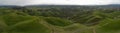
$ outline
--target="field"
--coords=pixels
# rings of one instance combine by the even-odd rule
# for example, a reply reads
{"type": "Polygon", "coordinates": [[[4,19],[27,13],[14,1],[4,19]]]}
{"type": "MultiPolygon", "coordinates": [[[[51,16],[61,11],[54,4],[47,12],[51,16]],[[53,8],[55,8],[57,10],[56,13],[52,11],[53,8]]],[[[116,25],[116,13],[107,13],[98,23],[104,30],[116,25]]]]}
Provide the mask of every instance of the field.
{"type": "Polygon", "coordinates": [[[94,6],[26,6],[22,7],[18,6],[1,6],[0,9],[0,33],[120,33],[120,7],[110,7],[94,6]]]}

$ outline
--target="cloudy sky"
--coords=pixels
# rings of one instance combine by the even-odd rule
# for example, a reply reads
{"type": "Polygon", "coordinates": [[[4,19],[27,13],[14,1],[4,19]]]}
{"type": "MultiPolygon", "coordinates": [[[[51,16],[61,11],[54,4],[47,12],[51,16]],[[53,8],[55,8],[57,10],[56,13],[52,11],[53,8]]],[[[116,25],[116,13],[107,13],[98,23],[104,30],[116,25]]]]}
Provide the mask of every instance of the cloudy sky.
{"type": "Polygon", "coordinates": [[[0,0],[0,5],[28,5],[41,4],[54,4],[57,5],[55,4],[62,5],[101,5],[114,4],[120,4],[120,0],[0,0]]]}

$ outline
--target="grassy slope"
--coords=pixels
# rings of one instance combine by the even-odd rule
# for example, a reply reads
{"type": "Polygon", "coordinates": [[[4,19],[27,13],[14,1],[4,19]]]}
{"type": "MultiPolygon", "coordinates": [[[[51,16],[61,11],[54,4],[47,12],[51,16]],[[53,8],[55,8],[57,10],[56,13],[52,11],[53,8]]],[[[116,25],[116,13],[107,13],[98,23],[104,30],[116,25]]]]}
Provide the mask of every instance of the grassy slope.
{"type": "Polygon", "coordinates": [[[85,18],[90,20],[87,20],[88,24],[90,22],[100,22],[100,24],[98,24],[94,25],[98,27],[94,27],[90,28],[92,27],[87,27],[84,25],[82,25],[78,23],[71,23],[73,22],[65,19],[64,19],[52,17],[45,17],[33,16],[27,15],[26,13],[18,12],[14,11],[16,10],[12,11],[7,9],[0,9],[1,10],[0,13],[0,33],[93,33],[93,28],[95,28],[94,32],[95,31],[97,33],[119,33],[120,29],[119,30],[120,26],[119,27],[120,22],[118,21],[120,21],[118,17],[119,17],[119,12],[110,13],[108,14],[99,12],[95,13],[97,12],[93,13],[93,15],[92,16],[84,17],[83,20],[85,18]],[[111,19],[112,18],[114,18],[115,16],[115,19],[111,19]],[[98,19],[98,21],[95,20],[98,19]],[[105,19],[108,18],[109,18],[109,19],[105,19]]]}
{"type": "Polygon", "coordinates": [[[71,21],[63,19],[50,17],[49,18],[43,17],[30,16],[26,15],[28,16],[19,15],[13,12],[14,13],[6,13],[8,14],[4,13],[6,14],[0,16],[0,26],[1,26],[0,30],[1,28],[0,33],[66,33],[66,32],[63,28],[64,26],[68,26],[68,25],[72,24],[71,21]]]}
{"type": "MultiPolygon", "coordinates": [[[[41,32],[41,33],[50,33],[50,30],[45,26],[39,23],[39,19],[35,17],[32,16],[20,16],[20,15],[8,14],[8,15],[5,15],[1,17],[0,19],[2,19],[2,22],[3,24],[7,25],[6,28],[3,29],[3,30],[5,30],[5,32],[9,32],[9,33],[33,33],[34,32],[34,33],[40,33],[41,32]]],[[[2,28],[1,28],[2,29],[2,28]]]]}

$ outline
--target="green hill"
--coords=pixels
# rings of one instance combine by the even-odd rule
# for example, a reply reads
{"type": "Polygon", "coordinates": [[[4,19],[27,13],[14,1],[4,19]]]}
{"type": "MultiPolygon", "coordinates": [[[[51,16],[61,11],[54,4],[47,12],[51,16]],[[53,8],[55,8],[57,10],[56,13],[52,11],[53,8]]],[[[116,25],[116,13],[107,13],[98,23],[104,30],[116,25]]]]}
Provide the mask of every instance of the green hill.
{"type": "Polygon", "coordinates": [[[89,9],[91,8],[83,8],[85,7],[79,8],[80,7],[76,8],[78,7],[72,8],[57,7],[49,8],[50,7],[44,8],[34,7],[28,8],[30,7],[26,8],[28,7],[16,7],[14,8],[0,8],[0,33],[120,33],[120,25],[119,27],[120,21],[120,10],[118,9],[110,9],[106,8],[108,9],[104,8],[104,9],[95,8],[89,9]]]}

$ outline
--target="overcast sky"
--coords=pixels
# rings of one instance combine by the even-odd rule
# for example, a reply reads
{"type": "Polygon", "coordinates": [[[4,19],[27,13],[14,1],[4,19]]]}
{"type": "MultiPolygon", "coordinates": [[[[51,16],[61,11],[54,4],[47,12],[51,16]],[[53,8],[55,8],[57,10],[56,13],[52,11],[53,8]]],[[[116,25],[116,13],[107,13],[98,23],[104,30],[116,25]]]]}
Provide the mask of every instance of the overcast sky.
{"type": "Polygon", "coordinates": [[[41,4],[54,4],[57,5],[55,4],[62,5],[101,5],[114,4],[120,4],[120,0],[0,0],[0,5],[28,5],[41,4]]]}

